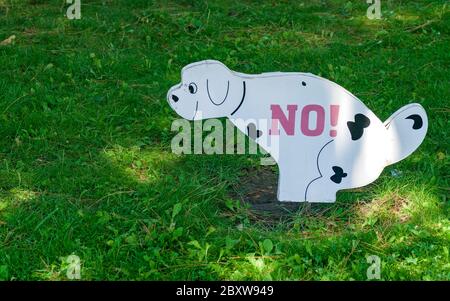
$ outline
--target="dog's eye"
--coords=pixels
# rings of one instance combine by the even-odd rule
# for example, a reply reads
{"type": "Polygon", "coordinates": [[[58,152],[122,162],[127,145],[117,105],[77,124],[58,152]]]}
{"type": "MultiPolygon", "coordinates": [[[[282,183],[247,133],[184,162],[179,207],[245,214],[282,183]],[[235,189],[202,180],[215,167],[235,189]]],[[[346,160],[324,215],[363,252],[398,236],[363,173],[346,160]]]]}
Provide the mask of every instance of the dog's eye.
{"type": "Polygon", "coordinates": [[[188,87],[189,91],[191,94],[195,94],[197,91],[197,85],[194,83],[190,83],[188,87]]]}

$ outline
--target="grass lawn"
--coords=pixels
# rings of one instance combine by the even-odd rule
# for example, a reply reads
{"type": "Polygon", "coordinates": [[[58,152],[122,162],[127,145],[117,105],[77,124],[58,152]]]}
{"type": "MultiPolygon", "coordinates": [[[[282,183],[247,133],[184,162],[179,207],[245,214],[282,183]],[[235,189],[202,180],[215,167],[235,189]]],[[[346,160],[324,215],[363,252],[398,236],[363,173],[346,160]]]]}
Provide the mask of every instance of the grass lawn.
{"type": "Polygon", "coordinates": [[[366,17],[367,1],[201,1],[81,0],[81,20],[68,20],[65,1],[25,0],[0,0],[0,42],[15,34],[15,40],[0,47],[0,279],[66,280],[67,258],[71,253],[81,258],[81,279],[244,280],[351,280],[366,280],[367,255],[378,255],[381,260],[381,280],[450,280],[449,168],[450,8],[447,1],[415,1],[381,0],[382,20],[370,20],[366,17]],[[383,121],[400,107],[411,102],[422,103],[429,115],[429,130],[424,142],[415,153],[403,161],[387,168],[373,184],[357,190],[339,192],[336,204],[302,206],[278,219],[259,218],[251,208],[232,196],[233,187],[262,169],[257,155],[175,155],[170,152],[171,124],[177,117],[166,101],[167,90],[180,80],[180,70],[185,64],[204,59],[218,59],[238,72],[296,71],[311,72],[336,82],[356,95],[383,121]]]}

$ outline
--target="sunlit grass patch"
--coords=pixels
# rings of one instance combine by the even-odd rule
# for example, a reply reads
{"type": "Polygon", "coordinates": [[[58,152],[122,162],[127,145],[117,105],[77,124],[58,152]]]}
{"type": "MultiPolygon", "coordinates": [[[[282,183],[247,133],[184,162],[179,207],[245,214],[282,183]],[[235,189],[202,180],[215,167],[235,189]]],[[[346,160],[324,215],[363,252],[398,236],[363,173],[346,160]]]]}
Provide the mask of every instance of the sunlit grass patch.
{"type": "Polygon", "coordinates": [[[115,146],[115,147],[105,150],[103,154],[115,167],[122,170],[128,176],[135,179],[140,182],[151,184],[151,183],[161,179],[167,171],[166,165],[175,166],[180,157],[170,152],[159,148],[153,149],[143,149],[139,147],[124,148],[120,146],[115,146]]]}

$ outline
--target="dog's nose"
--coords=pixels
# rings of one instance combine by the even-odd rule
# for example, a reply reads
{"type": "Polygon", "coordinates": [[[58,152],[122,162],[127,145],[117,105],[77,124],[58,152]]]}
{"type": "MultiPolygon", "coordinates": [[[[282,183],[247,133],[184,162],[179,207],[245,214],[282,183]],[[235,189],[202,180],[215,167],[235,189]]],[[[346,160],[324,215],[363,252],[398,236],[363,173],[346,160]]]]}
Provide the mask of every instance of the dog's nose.
{"type": "Polygon", "coordinates": [[[173,101],[176,102],[180,99],[175,95],[173,95],[171,96],[173,101]]]}

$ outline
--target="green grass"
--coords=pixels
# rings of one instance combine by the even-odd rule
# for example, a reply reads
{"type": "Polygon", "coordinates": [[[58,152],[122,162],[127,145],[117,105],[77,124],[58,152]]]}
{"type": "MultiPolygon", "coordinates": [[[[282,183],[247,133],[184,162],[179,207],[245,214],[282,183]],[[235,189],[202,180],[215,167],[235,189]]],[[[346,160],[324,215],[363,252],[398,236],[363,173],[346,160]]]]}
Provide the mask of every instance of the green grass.
{"type": "Polygon", "coordinates": [[[382,20],[366,19],[367,1],[207,1],[82,0],[82,19],[70,21],[65,17],[66,1],[24,0],[0,0],[0,41],[15,34],[15,42],[0,48],[0,279],[66,279],[66,257],[75,253],[82,261],[82,279],[161,279],[165,280],[226,279],[295,279],[366,280],[366,255],[378,255],[382,262],[381,277],[385,280],[450,280],[449,163],[449,119],[450,10],[445,1],[382,1],[382,20]],[[374,184],[355,191],[339,192],[337,203],[291,213],[287,219],[269,222],[255,218],[251,210],[230,197],[230,191],[246,174],[260,168],[258,156],[202,155],[176,156],[170,152],[171,122],[177,117],[165,100],[167,89],[179,81],[181,67],[201,59],[218,59],[239,72],[254,73],[279,70],[310,72],[333,80],[359,97],[383,120],[400,107],[411,102],[420,102],[429,114],[429,131],[422,146],[409,158],[387,169],[374,184]],[[401,177],[391,177],[392,169],[402,171],[401,177]]]}

